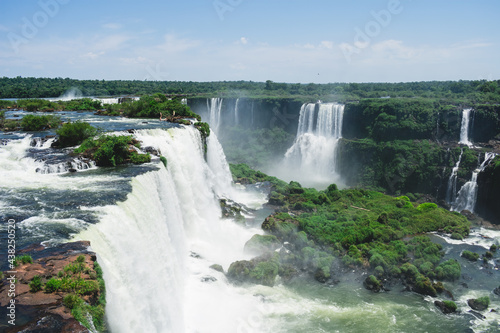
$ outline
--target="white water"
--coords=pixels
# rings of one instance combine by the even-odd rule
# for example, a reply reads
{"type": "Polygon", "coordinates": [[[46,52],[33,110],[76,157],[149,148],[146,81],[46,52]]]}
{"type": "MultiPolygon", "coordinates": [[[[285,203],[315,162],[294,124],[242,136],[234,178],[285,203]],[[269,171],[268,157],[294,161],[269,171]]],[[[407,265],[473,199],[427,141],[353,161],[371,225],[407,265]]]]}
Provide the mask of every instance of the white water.
{"type": "Polygon", "coordinates": [[[488,164],[495,155],[494,153],[488,152],[485,155],[484,161],[481,164],[477,169],[473,171],[472,175],[471,180],[464,184],[458,193],[454,201],[450,210],[455,211],[461,212],[463,210],[467,210],[473,213],[476,204],[478,187],[477,180],[478,175],[488,164]]]}
{"type": "Polygon", "coordinates": [[[448,184],[446,196],[446,201],[450,204],[451,204],[457,192],[456,186],[457,184],[457,175],[458,171],[461,161],[463,153],[463,149],[461,149],[461,154],[460,152],[459,158],[457,162],[453,168],[448,181],[448,184]]]}
{"type": "Polygon", "coordinates": [[[221,114],[222,104],[223,99],[221,98],[211,98],[209,101],[207,98],[207,108],[209,111],[209,124],[212,131],[215,131],[216,134],[219,134],[219,130],[221,118],[221,114]]]}
{"type": "Polygon", "coordinates": [[[168,167],[138,176],[132,180],[132,191],[125,202],[103,208],[103,216],[100,222],[79,235],[78,239],[89,239],[102,264],[107,288],[107,314],[111,330],[117,332],[235,332],[239,324],[238,319],[257,305],[259,301],[249,290],[237,288],[227,283],[224,275],[208,268],[213,263],[221,264],[226,270],[232,261],[248,258],[243,252],[243,246],[252,235],[262,231],[245,229],[230,221],[220,219],[221,214],[218,196],[232,192],[226,187],[231,185],[229,170],[215,137],[207,142],[209,163],[205,163],[199,132],[191,127],[182,129],[158,130],[139,130],[135,135],[144,145],[158,148],[168,161],[168,167]],[[207,276],[215,277],[217,281],[201,282],[207,276]],[[189,253],[196,253],[199,258],[192,257],[189,253]]]}
{"type": "Polygon", "coordinates": [[[461,129],[460,134],[460,139],[459,143],[464,144],[468,146],[472,146],[472,143],[469,138],[469,131],[470,113],[472,109],[464,109],[462,113],[461,129]]]}
{"type": "Polygon", "coordinates": [[[235,126],[236,126],[240,125],[239,114],[239,110],[238,108],[240,99],[238,97],[235,104],[235,126]]]}
{"type": "Polygon", "coordinates": [[[294,143],[285,154],[283,163],[285,167],[283,173],[283,177],[291,180],[295,180],[306,186],[324,187],[332,183],[342,184],[340,177],[337,173],[337,147],[338,141],[342,136],[342,129],[344,105],[333,103],[320,103],[314,104],[311,103],[302,105],[300,112],[298,129],[296,138],[294,143]]]}

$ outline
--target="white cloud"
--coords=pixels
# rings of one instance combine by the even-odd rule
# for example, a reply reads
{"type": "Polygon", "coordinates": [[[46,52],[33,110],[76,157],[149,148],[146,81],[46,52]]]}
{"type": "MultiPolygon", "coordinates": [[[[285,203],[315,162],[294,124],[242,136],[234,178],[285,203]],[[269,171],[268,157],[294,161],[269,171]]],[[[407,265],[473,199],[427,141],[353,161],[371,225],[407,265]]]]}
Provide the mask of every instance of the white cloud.
{"type": "Polygon", "coordinates": [[[245,37],[241,37],[240,39],[240,43],[244,45],[248,44],[248,39],[245,37]]]}
{"type": "Polygon", "coordinates": [[[157,46],[158,49],[165,52],[169,54],[181,53],[188,50],[195,48],[201,44],[199,41],[186,39],[182,39],[173,34],[168,34],[164,36],[164,42],[157,46]]]}
{"type": "Polygon", "coordinates": [[[335,44],[331,41],[323,41],[320,43],[320,47],[328,49],[333,49],[334,45],[335,44]]]}
{"type": "Polygon", "coordinates": [[[118,23],[105,23],[107,24],[103,24],[102,27],[108,29],[116,30],[122,28],[122,25],[118,23]]]}

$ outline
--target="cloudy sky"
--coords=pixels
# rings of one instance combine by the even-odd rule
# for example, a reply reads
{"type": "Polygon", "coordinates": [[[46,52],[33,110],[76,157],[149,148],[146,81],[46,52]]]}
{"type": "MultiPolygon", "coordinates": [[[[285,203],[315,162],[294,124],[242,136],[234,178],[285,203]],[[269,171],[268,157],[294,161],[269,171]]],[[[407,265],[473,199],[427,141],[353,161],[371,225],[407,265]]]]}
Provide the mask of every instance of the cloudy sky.
{"type": "Polygon", "coordinates": [[[500,19],[500,0],[355,0],[193,0],[181,1],[161,0],[128,1],[108,0],[0,0],[0,76],[65,77],[80,79],[117,79],[199,81],[242,80],[310,83],[345,82],[398,82],[403,81],[500,79],[500,19]]]}

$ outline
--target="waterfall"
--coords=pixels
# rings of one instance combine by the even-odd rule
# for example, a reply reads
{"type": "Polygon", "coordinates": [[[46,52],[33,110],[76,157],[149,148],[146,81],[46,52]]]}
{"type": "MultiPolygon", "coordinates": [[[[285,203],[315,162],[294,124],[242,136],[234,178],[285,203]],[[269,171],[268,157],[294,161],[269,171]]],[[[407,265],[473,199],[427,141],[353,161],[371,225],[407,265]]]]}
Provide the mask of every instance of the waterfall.
{"type": "Polygon", "coordinates": [[[145,130],[139,130],[134,134],[144,145],[156,147],[168,160],[167,169],[160,163],[158,171],[151,171],[136,177],[132,180],[132,191],[124,202],[102,208],[102,219],[78,235],[78,239],[89,239],[103,268],[107,299],[106,311],[111,332],[236,332],[240,319],[259,305],[259,301],[250,290],[235,287],[228,283],[223,273],[210,269],[210,265],[217,263],[227,269],[232,261],[250,257],[243,253],[243,245],[257,230],[246,229],[230,221],[220,219],[221,211],[218,198],[221,193],[227,194],[231,177],[221,149],[215,136],[209,136],[207,158],[205,163],[202,141],[198,131],[190,126],[184,128],[145,130]]]}
{"type": "Polygon", "coordinates": [[[209,111],[209,124],[211,129],[217,134],[219,133],[220,122],[221,120],[221,115],[222,103],[223,99],[221,98],[211,98],[210,101],[207,98],[207,108],[209,111]]]}
{"type": "Polygon", "coordinates": [[[477,196],[478,189],[477,178],[479,173],[484,170],[490,161],[495,157],[495,153],[487,152],[485,155],[484,160],[476,170],[474,170],[472,175],[471,180],[465,183],[459,191],[455,200],[454,201],[450,210],[457,211],[467,210],[473,213],[475,207],[477,196]]]}
{"type": "Polygon", "coordinates": [[[457,175],[458,171],[461,161],[463,153],[463,149],[461,149],[461,154],[460,152],[459,158],[457,162],[453,168],[448,181],[448,184],[446,196],[446,201],[450,204],[451,204],[457,192],[456,188],[457,182],[457,175]]]}
{"type": "Polygon", "coordinates": [[[461,129],[460,134],[460,139],[459,143],[464,144],[468,146],[472,146],[472,143],[469,138],[469,131],[470,113],[472,109],[464,109],[462,113],[461,129]]]}
{"type": "Polygon", "coordinates": [[[338,141],[342,136],[342,130],[344,105],[333,103],[308,103],[301,106],[297,135],[294,143],[285,154],[284,163],[287,175],[284,177],[292,180],[296,180],[308,186],[324,186],[334,182],[339,182],[341,177],[336,173],[337,167],[337,156],[336,151],[338,141]]]}
{"type": "Polygon", "coordinates": [[[235,104],[235,126],[238,126],[240,124],[239,115],[239,110],[238,108],[240,99],[238,97],[235,104]]]}

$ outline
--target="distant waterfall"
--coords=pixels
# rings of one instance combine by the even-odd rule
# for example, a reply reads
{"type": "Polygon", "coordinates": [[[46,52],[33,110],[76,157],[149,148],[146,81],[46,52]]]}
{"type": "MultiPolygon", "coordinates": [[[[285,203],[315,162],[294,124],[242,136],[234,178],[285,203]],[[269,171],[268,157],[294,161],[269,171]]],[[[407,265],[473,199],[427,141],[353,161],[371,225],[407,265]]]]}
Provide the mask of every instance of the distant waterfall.
{"type": "Polygon", "coordinates": [[[494,153],[489,152],[485,153],[485,157],[478,169],[474,170],[472,175],[471,180],[464,184],[458,193],[456,198],[453,203],[451,210],[459,212],[463,210],[467,210],[474,213],[475,204],[476,204],[478,188],[477,179],[479,173],[485,169],[488,164],[495,155],[494,153]]]}
{"type": "Polygon", "coordinates": [[[462,113],[461,129],[460,134],[460,139],[459,143],[464,144],[468,146],[472,146],[472,143],[469,138],[469,129],[470,117],[470,113],[473,109],[464,109],[462,113]]]}
{"type": "Polygon", "coordinates": [[[463,153],[463,149],[462,148],[459,158],[457,162],[453,168],[448,181],[448,184],[446,196],[446,201],[450,204],[451,204],[457,192],[456,188],[457,182],[457,175],[458,171],[461,161],[463,153]]]}
{"type": "Polygon", "coordinates": [[[301,106],[297,135],[294,143],[285,154],[284,163],[288,173],[287,178],[298,181],[308,186],[322,187],[333,182],[339,182],[339,177],[336,172],[337,166],[336,150],[338,141],[342,136],[342,125],[343,121],[344,105],[333,103],[308,103],[301,106]]]}
{"type": "Polygon", "coordinates": [[[238,108],[240,100],[238,97],[235,104],[235,124],[236,126],[240,125],[239,114],[239,110],[238,108]]]}
{"type": "Polygon", "coordinates": [[[214,130],[218,135],[221,119],[221,115],[222,103],[223,99],[221,98],[211,98],[209,101],[207,98],[207,108],[209,112],[209,124],[212,130],[214,130]]]}

